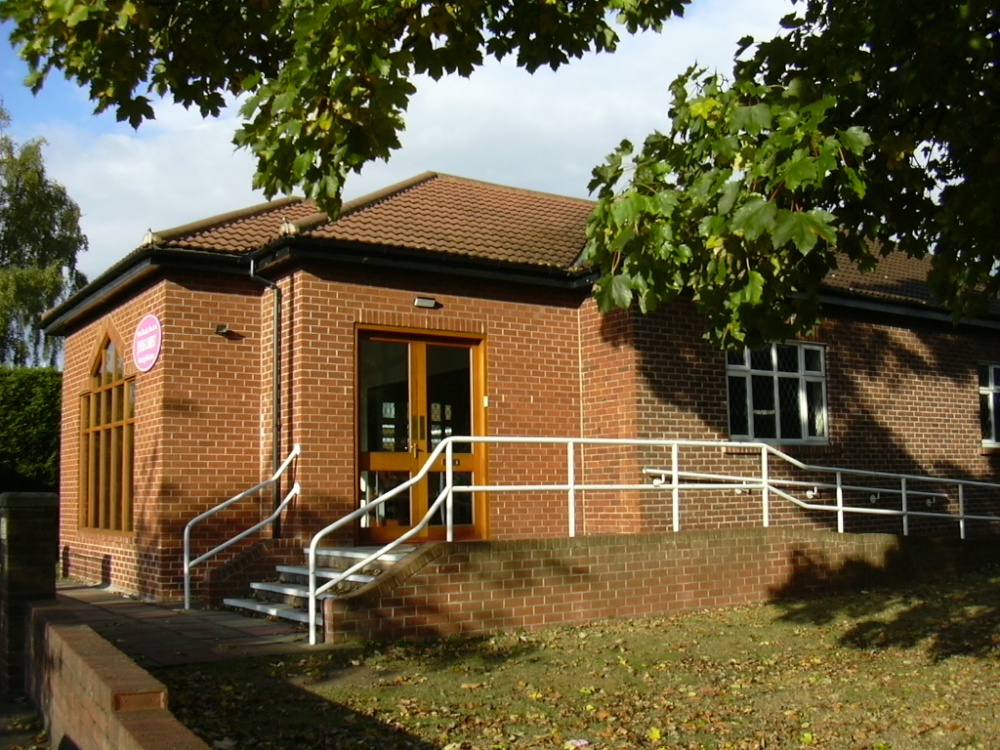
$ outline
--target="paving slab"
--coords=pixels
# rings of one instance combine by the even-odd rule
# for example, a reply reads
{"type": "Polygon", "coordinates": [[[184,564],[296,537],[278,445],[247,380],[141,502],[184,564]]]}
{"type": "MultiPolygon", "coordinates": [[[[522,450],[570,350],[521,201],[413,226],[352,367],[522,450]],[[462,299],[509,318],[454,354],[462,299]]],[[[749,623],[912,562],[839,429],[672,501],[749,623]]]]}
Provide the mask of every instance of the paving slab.
{"type": "Polygon", "coordinates": [[[57,586],[57,597],[62,604],[72,610],[78,620],[87,624],[135,661],[145,667],[170,666],[274,654],[314,650],[322,646],[309,646],[307,633],[300,625],[258,617],[245,616],[231,611],[207,610],[185,610],[126,597],[104,587],[64,581],[57,586]]]}

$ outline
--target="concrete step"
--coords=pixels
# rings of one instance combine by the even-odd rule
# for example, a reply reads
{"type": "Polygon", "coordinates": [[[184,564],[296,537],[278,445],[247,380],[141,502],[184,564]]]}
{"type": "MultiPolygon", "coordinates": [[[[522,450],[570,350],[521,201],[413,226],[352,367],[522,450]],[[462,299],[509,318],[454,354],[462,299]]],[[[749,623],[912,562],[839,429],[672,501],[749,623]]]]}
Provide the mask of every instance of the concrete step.
{"type": "MultiPolygon", "coordinates": [[[[251,582],[250,586],[253,590],[295,599],[308,599],[308,586],[303,584],[290,583],[286,582],[251,582]]],[[[325,591],[319,598],[330,598],[337,595],[325,591]]],[[[285,602],[291,605],[291,602],[285,602]]]]}
{"type": "MultiPolygon", "coordinates": [[[[224,599],[224,604],[230,607],[247,610],[287,620],[308,624],[308,611],[283,604],[271,603],[248,599],[234,599],[224,599]]],[[[323,620],[321,612],[317,612],[317,624],[322,624],[323,620]]]]}
{"type": "MultiPolygon", "coordinates": [[[[250,584],[252,590],[265,596],[283,597],[285,602],[257,599],[224,599],[226,606],[301,623],[308,623],[308,613],[305,605],[308,599],[308,565],[278,565],[275,570],[279,575],[293,577],[299,580],[255,582],[250,584]]],[[[327,566],[341,565],[342,567],[320,567],[315,571],[318,578],[326,580],[337,578],[350,566],[378,551],[381,547],[364,547],[360,548],[322,548],[317,550],[317,559],[325,562],[327,566]]],[[[377,575],[382,567],[388,567],[404,558],[415,549],[415,545],[402,545],[389,553],[381,556],[366,567],[377,575]]],[[[346,577],[342,583],[345,589],[349,589],[351,584],[358,586],[372,582],[376,575],[356,573],[346,577]]],[[[320,595],[320,599],[334,598],[342,594],[327,592],[320,595]]],[[[317,611],[318,624],[322,624],[322,613],[317,611]]]]}
{"type": "MultiPolygon", "coordinates": [[[[336,558],[355,561],[364,559],[377,551],[380,547],[369,547],[339,548],[317,548],[317,557],[336,558]]],[[[381,556],[374,562],[394,563],[403,559],[417,547],[413,545],[401,545],[392,551],[381,556]]],[[[308,547],[303,552],[308,557],[308,547]]]]}
{"type": "MultiPolygon", "coordinates": [[[[309,573],[308,566],[284,565],[278,565],[275,570],[281,574],[301,576],[307,578],[309,573]]],[[[337,577],[344,572],[342,569],[329,568],[316,568],[316,574],[318,578],[332,579],[337,577]]],[[[353,574],[345,579],[345,580],[361,584],[370,583],[375,577],[374,576],[359,574],[353,574]]]]}

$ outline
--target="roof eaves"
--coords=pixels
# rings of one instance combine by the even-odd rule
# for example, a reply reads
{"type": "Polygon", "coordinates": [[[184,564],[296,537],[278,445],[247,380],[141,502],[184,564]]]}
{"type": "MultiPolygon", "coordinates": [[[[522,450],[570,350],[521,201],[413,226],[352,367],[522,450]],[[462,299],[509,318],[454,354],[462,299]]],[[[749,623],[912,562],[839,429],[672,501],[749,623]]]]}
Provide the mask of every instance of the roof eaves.
{"type": "Polygon", "coordinates": [[[913,299],[902,301],[879,299],[870,294],[847,294],[833,290],[821,292],[818,298],[823,307],[831,306],[924,320],[996,330],[1000,330],[1000,319],[993,317],[962,318],[957,321],[951,313],[940,307],[936,307],[924,301],[913,299]]]}
{"type": "Polygon", "coordinates": [[[576,289],[592,285],[596,278],[588,268],[568,269],[563,266],[514,263],[506,261],[424,251],[415,249],[309,237],[305,237],[289,238],[268,248],[268,252],[255,254],[262,271],[271,265],[288,261],[295,257],[328,263],[368,264],[401,270],[428,271],[443,275],[491,279],[576,289]]]}
{"type": "Polygon", "coordinates": [[[135,251],[60,304],[43,314],[39,325],[47,335],[65,335],[71,325],[86,317],[93,311],[109,303],[160,268],[167,267],[204,272],[208,268],[225,273],[244,273],[248,264],[248,256],[178,248],[148,247],[135,251]]]}

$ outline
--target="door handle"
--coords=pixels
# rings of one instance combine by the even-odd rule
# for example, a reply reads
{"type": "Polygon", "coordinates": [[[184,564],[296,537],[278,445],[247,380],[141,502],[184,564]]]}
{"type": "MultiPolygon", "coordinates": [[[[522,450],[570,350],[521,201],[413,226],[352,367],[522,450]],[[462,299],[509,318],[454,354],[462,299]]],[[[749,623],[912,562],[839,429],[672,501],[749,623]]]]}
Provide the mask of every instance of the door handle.
{"type": "Polygon", "coordinates": [[[413,457],[417,458],[421,452],[421,441],[425,439],[426,422],[424,415],[413,415],[411,427],[412,427],[410,445],[410,450],[413,457]]]}

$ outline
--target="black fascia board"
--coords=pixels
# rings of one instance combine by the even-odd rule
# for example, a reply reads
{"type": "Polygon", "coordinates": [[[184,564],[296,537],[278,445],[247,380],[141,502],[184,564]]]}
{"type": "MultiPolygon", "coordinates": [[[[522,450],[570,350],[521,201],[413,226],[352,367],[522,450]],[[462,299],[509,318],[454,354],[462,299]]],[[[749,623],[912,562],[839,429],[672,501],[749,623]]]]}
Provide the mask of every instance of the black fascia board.
{"type": "Polygon", "coordinates": [[[258,271],[265,272],[289,262],[312,261],[330,265],[342,264],[363,265],[401,270],[434,273],[441,275],[467,277],[572,290],[588,288],[597,280],[597,274],[590,269],[570,270],[560,268],[519,264],[498,260],[488,260],[382,245],[328,240],[320,238],[294,237],[280,240],[254,254],[258,271]]]}
{"type": "Polygon", "coordinates": [[[124,293],[139,283],[158,272],[170,270],[204,272],[209,271],[226,275],[241,275],[247,273],[249,268],[249,256],[245,254],[223,254],[180,248],[149,247],[139,250],[114,265],[65,301],[42,316],[40,326],[46,335],[57,336],[65,334],[70,326],[89,318],[115,302],[124,293]]]}
{"type": "Polygon", "coordinates": [[[995,330],[1000,330],[1000,320],[994,317],[963,318],[956,320],[950,312],[943,308],[930,307],[927,303],[898,301],[893,302],[856,295],[837,294],[832,292],[826,292],[819,295],[819,300],[822,307],[838,307],[877,313],[909,319],[915,319],[952,324],[957,327],[966,326],[995,330]]]}

